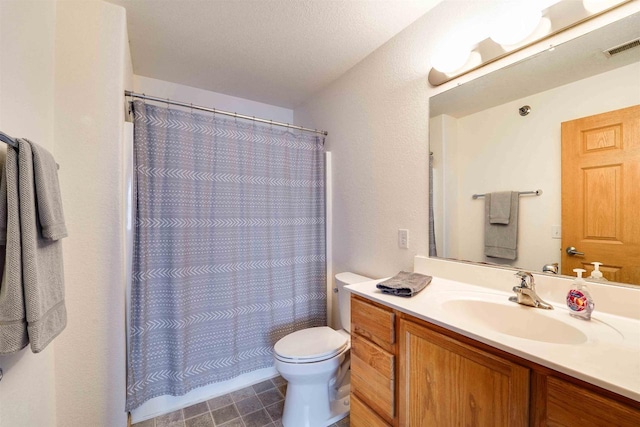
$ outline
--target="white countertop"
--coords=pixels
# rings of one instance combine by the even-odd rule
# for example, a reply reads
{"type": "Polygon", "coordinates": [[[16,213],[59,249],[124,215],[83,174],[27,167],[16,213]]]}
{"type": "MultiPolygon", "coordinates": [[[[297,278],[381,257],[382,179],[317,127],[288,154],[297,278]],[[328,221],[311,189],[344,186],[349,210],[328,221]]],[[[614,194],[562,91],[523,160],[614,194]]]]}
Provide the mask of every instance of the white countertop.
{"type": "MultiPolygon", "coordinates": [[[[572,318],[566,306],[554,304],[554,310],[545,310],[517,305],[508,301],[508,297],[514,294],[442,278],[434,277],[430,285],[412,298],[407,298],[383,294],[375,287],[379,280],[350,285],[345,288],[353,293],[505,351],[557,371],[561,372],[640,402],[640,320],[597,311],[597,305],[590,321],[572,318]],[[583,333],[587,338],[578,344],[542,342],[498,332],[465,315],[448,310],[446,302],[462,298],[508,305],[520,306],[524,310],[537,310],[534,314],[559,320],[583,333]]],[[[487,319],[493,315],[488,309],[487,319]]]]}

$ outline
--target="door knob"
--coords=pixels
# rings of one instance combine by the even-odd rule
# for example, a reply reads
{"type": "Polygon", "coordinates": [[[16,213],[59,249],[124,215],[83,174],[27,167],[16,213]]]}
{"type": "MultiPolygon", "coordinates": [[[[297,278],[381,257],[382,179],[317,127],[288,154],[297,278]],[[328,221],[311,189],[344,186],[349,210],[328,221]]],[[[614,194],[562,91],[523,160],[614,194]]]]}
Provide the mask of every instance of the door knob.
{"type": "Polygon", "coordinates": [[[578,256],[583,256],[586,255],[582,252],[577,251],[575,247],[571,246],[566,248],[566,253],[571,256],[580,255],[578,256]]]}

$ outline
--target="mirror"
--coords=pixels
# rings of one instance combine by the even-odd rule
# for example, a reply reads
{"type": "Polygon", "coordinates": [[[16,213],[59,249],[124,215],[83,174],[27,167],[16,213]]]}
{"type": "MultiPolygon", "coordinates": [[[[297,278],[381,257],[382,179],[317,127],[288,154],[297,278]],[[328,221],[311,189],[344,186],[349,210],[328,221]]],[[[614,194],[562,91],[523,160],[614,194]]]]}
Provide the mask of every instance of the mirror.
{"type": "Polygon", "coordinates": [[[433,154],[433,231],[439,257],[539,272],[559,264],[559,273],[573,275],[572,268],[586,268],[588,277],[596,261],[603,262],[604,276],[612,283],[640,284],[640,215],[640,140],[640,107],[628,113],[629,107],[640,105],[640,42],[636,42],[610,56],[603,52],[640,38],[640,13],[636,13],[510,66],[498,70],[430,98],[430,149],[433,154]],[[514,197],[518,202],[493,196],[493,213],[505,208],[518,213],[505,224],[492,224],[485,209],[486,197],[471,197],[502,191],[531,192],[542,190],[541,195],[523,194],[514,197]],[[565,150],[572,142],[572,137],[589,156],[608,156],[615,152],[624,157],[607,157],[607,168],[585,165],[572,166],[575,157],[565,150]],[[621,111],[632,119],[625,129],[604,113],[621,111]],[[585,117],[591,117],[589,131],[578,127],[585,117]],[[571,246],[586,254],[569,255],[565,249],[571,246]],[[605,245],[596,256],[591,244],[605,245]],[[581,175],[566,175],[575,166],[581,175]],[[576,181],[585,186],[574,187],[576,181]]]}

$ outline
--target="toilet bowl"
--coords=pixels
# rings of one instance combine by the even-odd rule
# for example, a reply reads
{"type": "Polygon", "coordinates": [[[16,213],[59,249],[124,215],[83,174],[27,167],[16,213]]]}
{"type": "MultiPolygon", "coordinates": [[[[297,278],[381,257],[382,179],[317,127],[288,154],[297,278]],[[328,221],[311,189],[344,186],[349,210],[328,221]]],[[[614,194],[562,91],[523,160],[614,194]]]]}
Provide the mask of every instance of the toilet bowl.
{"type": "Polygon", "coordinates": [[[300,330],[283,337],[274,346],[275,367],[284,379],[288,381],[282,421],[284,427],[326,427],[347,416],[349,412],[350,375],[349,371],[350,363],[350,296],[343,286],[373,280],[353,273],[340,273],[335,276],[338,293],[338,299],[342,329],[336,330],[326,326],[300,330]]]}

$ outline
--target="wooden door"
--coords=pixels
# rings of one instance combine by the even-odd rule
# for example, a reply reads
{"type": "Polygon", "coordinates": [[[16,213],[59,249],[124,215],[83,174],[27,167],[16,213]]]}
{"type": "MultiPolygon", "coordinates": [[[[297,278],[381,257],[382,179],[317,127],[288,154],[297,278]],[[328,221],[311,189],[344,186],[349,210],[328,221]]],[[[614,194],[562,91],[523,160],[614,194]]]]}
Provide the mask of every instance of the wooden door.
{"type": "Polygon", "coordinates": [[[477,426],[506,426],[515,427],[528,425],[529,389],[529,370],[523,367],[433,331],[424,326],[402,319],[400,323],[399,352],[399,425],[408,427],[477,426]]]}
{"type": "Polygon", "coordinates": [[[573,275],[573,268],[585,268],[588,274],[593,268],[590,262],[602,262],[603,276],[609,280],[627,283],[640,284],[640,105],[562,123],[562,274],[573,275]],[[569,256],[565,249],[571,245],[584,255],[569,256]]]}

